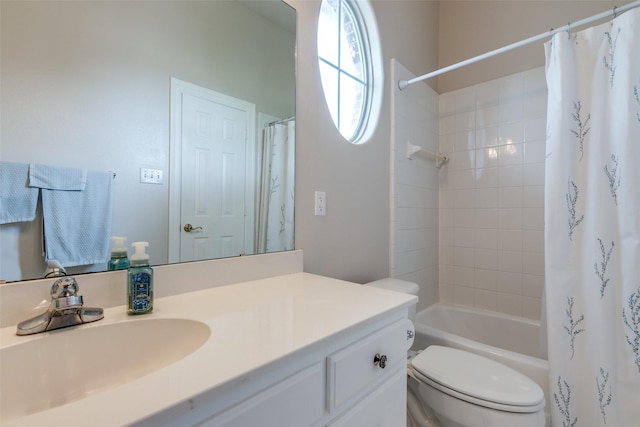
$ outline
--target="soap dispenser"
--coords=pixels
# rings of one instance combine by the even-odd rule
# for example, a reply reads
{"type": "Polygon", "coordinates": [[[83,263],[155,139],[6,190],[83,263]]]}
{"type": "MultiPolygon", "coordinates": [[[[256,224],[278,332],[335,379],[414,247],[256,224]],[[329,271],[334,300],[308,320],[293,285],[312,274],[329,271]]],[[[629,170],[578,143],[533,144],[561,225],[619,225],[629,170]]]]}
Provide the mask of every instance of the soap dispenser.
{"type": "Polygon", "coordinates": [[[130,266],[128,272],[128,314],[132,315],[150,313],[153,309],[153,271],[149,264],[149,255],[144,251],[148,246],[148,242],[135,242],[131,244],[135,251],[130,260],[130,266]]]}
{"type": "Polygon", "coordinates": [[[124,242],[126,241],[126,237],[111,236],[111,240],[113,241],[113,247],[111,251],[111,257],[109,261],[107,266],[109,271],[118,270],[124,270],[129,268],[130,264],[126,247],[125,248],[124,242]]]}

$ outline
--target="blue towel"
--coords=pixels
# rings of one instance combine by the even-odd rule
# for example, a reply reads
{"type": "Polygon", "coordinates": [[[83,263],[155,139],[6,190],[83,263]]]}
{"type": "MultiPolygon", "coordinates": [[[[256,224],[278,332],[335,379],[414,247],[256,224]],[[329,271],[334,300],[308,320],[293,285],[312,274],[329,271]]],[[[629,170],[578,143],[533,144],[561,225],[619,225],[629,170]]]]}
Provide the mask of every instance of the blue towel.
{"type": "Polygon", "coordinates": [[[58,190],[74,190],[79,191],[85,189],[87,177],[87,171],[83,169],[69,168],[38,164],[31,163],[29,169],[29,186],[45,189],[58,190]]]}
{"type": "Polygon", "coordinates": [[[0,164],[0,224],[29,221],[33,221],[35,217],[39,191],[37,188],[31,188],[27,185],[29,165],[25,164],[2,161],[0,164]]]}
{"type": "Polygon", "coordinates": [[[106,262],[109,258],[109,238],[111,233],[112,215],[112,188],[113,174],[109,172],[94,172],[88,171],[86,185],[84,191],[66,191],[42,189],[42,198],[44,229],[44,241],[45,257],[47,261],[56,260],[64,267],[102,263],[106,262]]]}

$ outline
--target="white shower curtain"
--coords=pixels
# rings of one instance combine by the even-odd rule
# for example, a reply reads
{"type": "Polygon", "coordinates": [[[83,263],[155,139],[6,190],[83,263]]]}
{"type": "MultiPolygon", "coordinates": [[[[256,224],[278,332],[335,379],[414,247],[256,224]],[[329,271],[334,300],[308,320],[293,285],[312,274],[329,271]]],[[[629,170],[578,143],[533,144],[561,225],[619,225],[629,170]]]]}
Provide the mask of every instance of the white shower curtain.
{"type": "Polygon", "coordinates": [[[640,426],[640,9],[634,9],[606,23],[575,34],[557,33],[546,46],[547,63],[548,103],[545,213],[546,295],[550,373],[550,404],[554,427],[585,426],[640,426]]]}
{"type": "Polygon", "coordinates": [[[280,122],[271,123],[264,128],[263,133],[261,156],[262,160],[257,219],[256,236],[256,253],[273,252],[294,249],[294,201],[295,137],[295,120],[290,119],[280,122]]]}

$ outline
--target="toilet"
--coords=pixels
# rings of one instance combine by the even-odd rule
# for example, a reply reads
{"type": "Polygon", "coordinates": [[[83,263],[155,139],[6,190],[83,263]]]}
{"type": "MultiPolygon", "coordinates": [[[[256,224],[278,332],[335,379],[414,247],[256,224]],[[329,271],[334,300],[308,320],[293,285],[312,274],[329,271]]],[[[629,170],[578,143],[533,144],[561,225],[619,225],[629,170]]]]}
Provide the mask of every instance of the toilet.
{"type": "MultiPolygon", "coordinates": [[[[545,423],[544,407],[545,403],[543,391],[534,381],[517,371],[495,361],[473,353],[445,346],[433,345],[421,351],[410,360],[408,367],[410,386],[409,392],[416,391],[422,404],[432,411],[439,422],[440,427],[543,427],[545,423]]],[[[394,291],[417,295],[419,288],[417,284],[397,279],[388,278],[369,283],[367,285],[394,291]]],[[[419,427],[429,427],[434,425],[427,420],[419,427]]],[[[415,308],[409,316],[413,322],[415,313],[415,308]]],[[[422,418],[413,416],[413,421],[422,418]]]]}

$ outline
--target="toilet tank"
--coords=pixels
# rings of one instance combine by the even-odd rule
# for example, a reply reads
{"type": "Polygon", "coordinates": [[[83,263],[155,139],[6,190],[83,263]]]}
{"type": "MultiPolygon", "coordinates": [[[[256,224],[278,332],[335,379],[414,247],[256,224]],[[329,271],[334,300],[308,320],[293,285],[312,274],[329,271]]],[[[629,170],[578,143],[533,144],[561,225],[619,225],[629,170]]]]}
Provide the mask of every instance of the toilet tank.
{"type": "MultiPolygon", "coordinates": [[[[393,278],[386,278],[367,283],[365,285],[389,290],[403,293],[418,296],[419,287],[416,283],[399,279],[393,278]]],[[[416,310],[416,306],[415,304],[409,307],[409,320],[414,321],[416,310]]]]}

